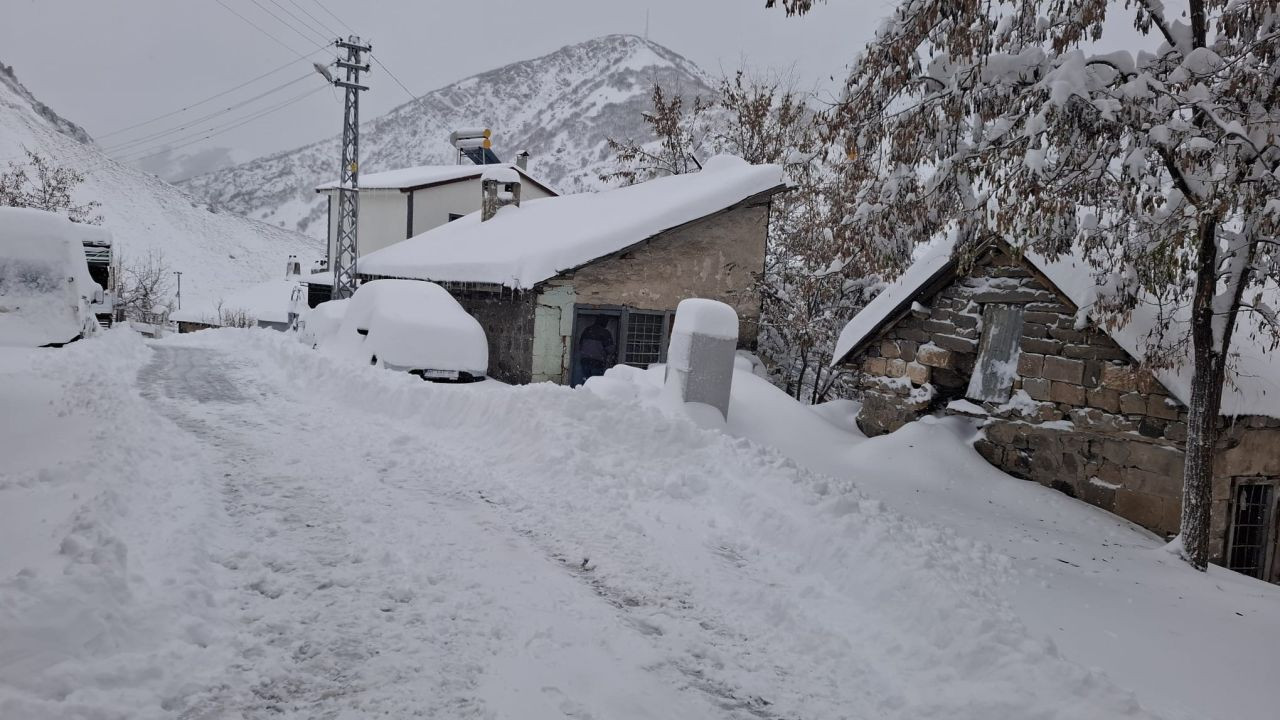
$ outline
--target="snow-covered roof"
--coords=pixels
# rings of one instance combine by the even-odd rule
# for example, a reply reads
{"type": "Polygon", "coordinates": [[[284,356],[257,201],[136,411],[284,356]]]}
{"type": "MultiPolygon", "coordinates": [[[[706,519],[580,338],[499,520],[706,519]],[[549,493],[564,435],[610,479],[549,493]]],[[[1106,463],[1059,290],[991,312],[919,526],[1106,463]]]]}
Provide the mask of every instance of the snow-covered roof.
{"type": "MultiPolygon", "coordinates": [[[[476,178],[479,178],[488,171],[502,169],[516,172],[525,179],[553,193],[549,186],[512,163],[502,163],[487,165],[431,165],[398,169],[358,176],[358,183],[361,190],[401,190],[405,191],[426,186],[476,178]]],[[[317,192],[336,189],[339,185],[336,180],[316,187],[317,192]]]]}
{"type": "MultiPolygon", "coordinates": [[[[271,280],[246,287],[221,298],[221,309],[225,312],[241,312],[258,322],[285,323],[289,321],[293,292],[300,285],[301,277],[271,280]]],[[[195,304],[190,304],[170,314],[170,319],[174,321],[201,323],[211,325],[221,325],[217,300],[195,304]]]]}
{"type": "Polygon", "coordinates": [[[751,165],[736,157],[720,156],[708,160],[700,172],[660,178],[635,185],[598,192],[539,199],[501,208],[491,220],[482,222],[478,212],[359,258],[359,274],[450,282],[492,283],[519,289],[529,288],[558,274],[636,244],[669,229],[723,210],[754,196],[784,188],[783,169],[776,165],[751,165]]]}
{"type": "MultiPolygon", "coordinates": [[[[1231,372],[1223,392],[1221,413],[1227,416],[1256,415],[1280,418],[1280,359],[1270,350],[1269,334],[1251,313],[1240,313],[1233,336],[1231,372]]],[[[916,298],[940,277],[954,272],[956,265],[952,260],[953,240],[938,240],[928,246],[909,268],[851,320],[840,333],[833,356],[833,364],[840,363],[853,351],[899,317],[916,298]]],[[[1024,250],[1023,257],[1077,307],[1087,311],[1096,301],[1099,289],[1095,269],[1084,258],[1066,255],[1052,261],[1030,250],[1024,250]]],[[[1140,303],[1125,326],[1104,331],[1124,350],[1140,362],[1146,357],[1149,334],[1157,321],[1155,306],[1140,303]]],[[[1156,370],[1156,376],[1172,395],[1185,405],[1189,405],[1191,392],[1191,360],[1189,356],[1178,367],[1156,370]]],[[[1174,320],[1186,322],[1189,318],[1180,316],[1174,320]]]]}

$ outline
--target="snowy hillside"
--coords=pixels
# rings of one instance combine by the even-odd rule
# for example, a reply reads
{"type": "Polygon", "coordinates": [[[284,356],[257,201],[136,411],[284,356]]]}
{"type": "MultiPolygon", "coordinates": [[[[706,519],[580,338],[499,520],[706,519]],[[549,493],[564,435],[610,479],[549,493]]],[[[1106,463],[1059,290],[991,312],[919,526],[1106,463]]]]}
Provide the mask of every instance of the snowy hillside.
{"type": "MultiPolygon", "coordinates": [[[[487,126],[493,130],[495,150],[505,161],[524,149],[532,152],[530,171],[563,192],[597,188],[599,173],[611,159],[605,145],[608,138],[641,138],[646,133],[640,113],[649,107],[649,91],[655,82],[690,95],[710,93],[710,78],[694,64],[670,50],[632,35],[612,35],[565,47],[545,56],[512,64],[442,87],[364,124],[361,138],[362,172],[372,172],[417,165],[455,162],[456,156],[446,140],[450,132],[461,127],[487,126]]],[[[335,177],[339,143],[336,137],[182,182],[180,186],[198,198],[221,209],[323,237],[325,204],[313,191],[314,187],[335,177]]],[[[374,71],[369,82],[389,82],[374,71]]]]}
{"type": "Polygon", "coordinates": [[[107,158],[83,130],[38,101],[19,81],[11,69],[0,64],[0,165],[25,159],[24,148],[45,155],[57,165],[73,168],[87,175],[76,199],[83,201],[95,200],[103,204],[99,210],[125,259],[144,255],[151,250],[162,251],[171,270],[182,272],[183,300],[214,300],[228,291],[282,274],[286,257],[295,253],[307,260],[322,253],[319,244],[301,235],[230,214],[211,212],[171,185],[151,175],[107,158]]]}

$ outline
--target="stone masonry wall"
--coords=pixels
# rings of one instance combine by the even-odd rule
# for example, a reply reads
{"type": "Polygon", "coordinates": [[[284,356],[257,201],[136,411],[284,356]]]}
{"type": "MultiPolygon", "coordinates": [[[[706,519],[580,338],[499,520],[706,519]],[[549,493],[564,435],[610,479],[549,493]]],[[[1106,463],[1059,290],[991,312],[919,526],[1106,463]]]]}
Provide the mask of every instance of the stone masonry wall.
{"type": "Polygon", "coordinates": [[[889,432],[925,412],[944,411],[950,401],[964,398],[977,356],[984,303],[1022,304],[1024,323],[1012,400],[1004,404],[981,403],[989,420],[977,450],[996,466],[1013,475],[1031,479],[1114,512],[1159,533],[1176,534],[1179,519],[1182,466],[1181,445],[1186,436],[1186,410],[1103,331],[1076,328],[1076,311],[1022,262],[996,250],[987,254],[971,271],[919,303],[910,315],[892,327],[860,357],[864,403],[859,423],[867,433],[889,432]]]}
{"type": "Polygon", "coordinates": [[[619,256],[592,263],[578,270],[568,278],[574,287],[579,303],[589,305],[619,305],[652,310],[675,310],[680,300],[696,297],[718,300],[735,308],[740,320],[739,343],[741,347],[755,348],[761,304],[753,276],[763,271],[767,238],[769,207],[767,203],[752,206],[740,205],[664,234],[619,256]]]}
{"type": "Polygon", "coordinates": [[[486,333],[489,349],[489,376],[503,382],[521,384],[530,382],[532,373],[532,353],[534,333],[535,292],[524,293],[468,291],[450,290],[462,307],[480,323],[486,333]]]}

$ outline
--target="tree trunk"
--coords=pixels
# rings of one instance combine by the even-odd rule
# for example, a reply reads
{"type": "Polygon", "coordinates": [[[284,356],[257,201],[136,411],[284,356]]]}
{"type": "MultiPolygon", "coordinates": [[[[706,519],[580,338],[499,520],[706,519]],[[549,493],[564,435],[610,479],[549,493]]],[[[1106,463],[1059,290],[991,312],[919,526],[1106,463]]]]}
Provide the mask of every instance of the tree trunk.
{"type": "Polygon", "coordinates": [[[1216,342],[1213,328],[1218,260],[1215,219],[1205,218],[1200,230],[1199,265],[1192,308],[1191,329],[1193,348],[1192,380],[1184,471],[1180,528],[1183,558],[1198,570],[1205,571],[1208,565],[1210,520],[1213,470],[1222,393],[1225,380],[1225,365],[1222,348],[1216,342]]]}

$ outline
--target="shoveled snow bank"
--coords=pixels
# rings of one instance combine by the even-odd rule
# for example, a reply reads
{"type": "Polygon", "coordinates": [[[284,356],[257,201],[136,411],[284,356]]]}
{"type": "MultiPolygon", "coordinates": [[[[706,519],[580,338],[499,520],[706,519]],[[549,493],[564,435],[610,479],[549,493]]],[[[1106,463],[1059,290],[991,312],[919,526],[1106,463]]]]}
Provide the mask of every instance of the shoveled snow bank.
{"type": "MultiPolygon", "coordinates": [[[[317,338],[322,350],[368,363],[374,357],[379,364],[395,369],[446,371],[462,371],[477,377],[487,375],[488,347],[484,329],[441,287],[433,283],[409,280],[377,280],[362,284],[350,299],[337,333],[327,338],[317,338]]],[[[338,312],[341,308],[334,308],[327,312],[338,312]]]]}
{"type": "MultiPolygon", "coordinates": [[[[814,408],[803,406],[745,372],[735,374],[733,403],[726,432],[780,450],[801,465],[841,481],[853,480],[861,491],[921,523],[942,526],[1009,559],[1012,571],[998,592],[1034,636],[1048,639],[1056,654],[1087,667],[1095,667],[1122,686],[1134,690],[1144,706],[1167,718],[1228,720],[1268,716],[1274,703],[1267,678],[1274,670],[1274,649],[1280,645],[1280,588],[1211,565],[1208,574],[1196,573],[1165,549],[1163,540],[1120,518],[1048,488],[1000,473],[972,449],[977,423],[963,418],[922,419],[892,434],[868,440],[854,429],[836,429],[858,412],[855,404],[842,400],[814,408]],[[817,427],[804,413],[837,419],[833,427],[817,427]]],[[[655,367],[647,371],[616,367],[584,387],[612,399],[637,399],[675,414],[659,395],[661,370],[655,367]]]]}
{"type": "Polygon", "coordinates": [[[103,720],[175,717],[163,708],[188,688],[237,661],[237,653],[227,644],[230,628],[208,622],[224,610],[215,600],[219,585],[209,566],[210,541],[221,501],[216,488],[200,481],[190,470],[212,460],[192,439],[153,411],[139,392],[138,375],[153,356],[134,331],[121,327],[61,350],[28,350],[25,363],[0,356],[0,491],[0,636],[0,717],[33,720],[72,718],[103,720]]]}
{"type": "Polygon", "coordinates": [[[340,329],[348,307],[351,301],[349,299],[331,300],[320,304],[310,310],[300,322],[298,337],[299,341],[314,348],[337,334],[340,329]]]}
{"type": "Polygon", "coordinates": [[[83,243],[86,239],[110,242],[110,234],[98,227],[74,223],[62,216],[36,209],[0,207],[0,345],[34,347],[55,343],[63,343],[96,330],[97,324],[89,305],[102,291],[89,274],[83,243]]]}
{"type": "Polygon", "coordinates": [[[529,288],[564,271],[641,242],[661,232],[728,207],[783,184],[782,168],[775,165],[751,165],[737,158],[719,156],[708,161],[700,172],[667,177],[607,191],[540,199],[501,208],[495,217],[482,223],[478,212],[360,258],[360,273],[387,277],[502,284],[514,288],[529,288]]]}

